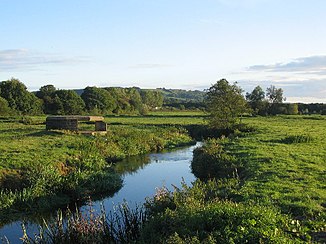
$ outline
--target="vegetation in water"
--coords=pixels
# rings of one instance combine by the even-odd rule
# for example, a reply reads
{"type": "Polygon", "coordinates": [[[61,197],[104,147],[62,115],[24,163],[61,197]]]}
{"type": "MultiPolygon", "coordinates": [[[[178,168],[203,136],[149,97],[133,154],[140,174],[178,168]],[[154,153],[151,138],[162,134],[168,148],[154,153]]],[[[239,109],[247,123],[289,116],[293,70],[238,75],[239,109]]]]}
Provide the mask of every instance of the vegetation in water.
{"type": "MultiPolygon", "coordinates": [[[[137,218],[139,212],[132,217],[136,223],[132,226],[137,226],[132,235],[135,243],[292,243],[323,242],[325,238],[326,227],[325,202],[325,166],[324,162],[326,151],[323,139],[326,135],[323,129],[326,122],[325,117],[285,116],[284,117],[254,118],[247,118],[243,121],[250,125],[241,130],[237,130],[227,138],[207,140],[203,147],[196,149],[192,164],[196,164],[203,173],[203,181],[198,180],[191,186],[184,185],[180,188],[176,188],[171,192],[164,188],[160,188],[154,196],[147,199],[145,203],[145,209],[141,211],[144,218],[137,218]],[[238,174],[234,173],[235,168],[242,169],[238,174]],[[210,165],[210,171],[206,170],[205,165],[210,165]],[[302,138],[297,135],[307,135],[302,138]]],[[[120,233],[124,233],[124,226],[119,226],[120,233]]]]}
{"type": "Polygon", "coordinates": [[[115,170],[114,166],[120,160],[126,157],[189,144],[193,142],[184,129],[169,126],[165,127],[146,126],[110,125],[106,136],[85,136],[69,132],[45,131],[44,117],[26,117],[22,119],[15,117],[3,117],[0,122],[0,148],[1,152],[0,159],[0,207],[1,225],[22,215],[36,211],[40,212],[59,207],[63,207],[72,202],[77,201],[83,202],[89,196],[95,198],[113,193],[123,185],[120,174],[115,170]]]}

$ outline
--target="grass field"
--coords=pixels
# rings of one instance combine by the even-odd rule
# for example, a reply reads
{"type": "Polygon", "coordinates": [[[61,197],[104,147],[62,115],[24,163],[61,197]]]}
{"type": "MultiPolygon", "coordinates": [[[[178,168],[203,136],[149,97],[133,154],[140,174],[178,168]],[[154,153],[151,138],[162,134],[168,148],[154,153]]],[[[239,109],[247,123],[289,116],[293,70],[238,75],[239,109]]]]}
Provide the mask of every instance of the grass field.
{"type": "Polygon", "coordinates": [[[206,114],[200,111],[196,111],[194,112],[190,111],[178,112],[163,112],[159,111],[157,112],[152,112],[145,116],[109,116],[105,117],[105,121],[109,124],[122,124],[137,125],[141,124],[156,125],[182,125],[201,124],[205,124],[204,117],[205,119],[206,114]]]}
{"type": "MultiPolygon", "coordinates": [[[[326,146],[325,142],[326,134],[326,116],[277,116],[275,117],[267,117],[245,118],[244,122],[255,130],[251,132],[236,132],[228,138],[217,141],[223,147],[223,152],[234,157],[232,164],[241,168],[239,183],[228,189],[228,184],[222,184],[225,190],[216,194],[223,199],[227,199],[249,206],[255,205],[276,208],[290,221],[286,228],[290,227],[287,232],[292,233],[293,237],[300,237],[299,240],[306,241],[314,240],[322,242],[326,240],[326,146]]],[[[216,151],[213,147],[208,146],[204,153],[214,156],[216,151]]],[[[202,164],[205,165],[205,160],[202,156],[202,164]]],[[[220,156],[221,160],[227,158],[220,156]]]]}
{"type": "Polygon", "coordinates": [[[238,138],[231,144],[227,148],[247,163],[246,164],[249,174],[242,189],[242,194],[249,199],[255,198],[260,199],[265,198],[280,206],[283,211],[289,213],[297,217],[303,216],[307,217],[312,216],[316,216],[325,211],[326,197],[326,146],[325,142],[326,134],[326,117],[303,117],[295,116],[291,117],[282,116],[282,117],[254,119],[246,119],[247,123],[257,128],[257,132],[238,138]]]}
{"type": "MultiPolygon", "coordinates": [[[[65,206],[69,203],[78,199],[86,199],[89,195],[110,194],[120,188],[122,183],[120,177],[115,171],[112,164],[128,156],[142,154],[192,143],[193,141],[184,130],[172,126],[162,127],[157,127],[143,124],[127,123],[110,124],[107,135],[103,136],[85,136],[70,132],[45,131],[45,116],[38,117],[0,117],[0,210],[1,224],[10,221],[12,212],[16,215],[32,212],[36,210],[45,211],[61,206],[65,206]]],[[[94,124],[80,124],[80,129],[89,129],[94,130],[94,124]]]]}
{"type": "MultiPolygon", "coordinates": [[[[158,242],[165,240],[175,243],[196,243],[200,242],[213,243],[213,241],[241,243],[245,241],[276,243],[295,243],[316,241],[323,242],[326,237],[326,144],[326,116],[277,116],[244,118],[243,122],[253,130],[237,131],[228,138],[218,139],[217,143],[223,147],[223,152],[236,160],[236,167],[243,169],[229,178],[217,178],[215,182],[197,183],[191,188],[180,189],[174,193],[162,192],[149,201],[147,206],[152,212],[153,219],[146,224],[140,238],[158,242]]],[[[102,141],[72,134],[59,134],[55,132],[44,132],[43,117],[34,117],[29,121],[12,121],[2,120],[0,124],[0,168],[2,183],[21,184],[13,179],[24,177],[23,169],[34,168],[35,164],[54,165],[63,165],[63,171],[72,166],[86,168],[88,173],[92,174],[98,170],[92,163],[92,157],[85,161],[80,161],[81,150],[98,160],[100,155],[113,159],[147,152],[165,147],[177,146],[191,140],[179,126],[205,124],[202,113],[164,113],[151,114],[145,117],[135,116],[109,116],[104,119],[109,125],[109,132],[106,138],[115,143],[111,146],[102,141]],[[143,142],[155,140],[155,144],[147,144],[143,142]],[[166,125],[177,125],[177,129],[166,125]],[[71,160],[77,155],[78,160],[71,160]],[[76,164],[66,164],[71,161],[76,164]]],[[[82,128],[94,127],[83,123],[82,128]]],[[[217,153],[214,148],[209,153],[217,153]]],[[[84,180],[88,179],[86,174],[84,180]]]]}

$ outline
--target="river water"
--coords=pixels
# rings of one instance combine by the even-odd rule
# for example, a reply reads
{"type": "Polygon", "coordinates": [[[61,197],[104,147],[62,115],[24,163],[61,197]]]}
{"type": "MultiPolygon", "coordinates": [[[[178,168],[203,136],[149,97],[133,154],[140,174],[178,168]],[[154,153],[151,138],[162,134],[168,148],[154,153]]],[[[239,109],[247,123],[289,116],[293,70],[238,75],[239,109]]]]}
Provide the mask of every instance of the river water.
{"type": "MultiPolygon", "coordinates": [[[[110,211],[116,205],[125,201],[132,207],[144,203],[146,197],[150,197],[154,195],[157,188],[163,187],[163,186],[170,190],[174,190],[174,186],[180,187],[182,181],[189,185],[195,180],[195,176],[191,172],[190,165],[192,158],[194,148],[198,147],[200,143],[197,143],[196,145],[170,151],[139,156],[129,158],[117,163],[116,170],[122,175],[123,181],[123,187],[112,196],[93,202],[93,209],[99,213],[102,204],[107,211],[110,211]]],[[[19,239],[22,235],[21,221],[17,221],[10,224],[6,225],[0,229],[0,237],[6,236],[11,243],[22,243],[19,239]]],[[[28,234],[33,236],[33,234],[38,232],[38,225],[31,221],[26,224],[28,234]]],[[[81,211],[87,211],[87,206],[81,207],[81,211]]]]}

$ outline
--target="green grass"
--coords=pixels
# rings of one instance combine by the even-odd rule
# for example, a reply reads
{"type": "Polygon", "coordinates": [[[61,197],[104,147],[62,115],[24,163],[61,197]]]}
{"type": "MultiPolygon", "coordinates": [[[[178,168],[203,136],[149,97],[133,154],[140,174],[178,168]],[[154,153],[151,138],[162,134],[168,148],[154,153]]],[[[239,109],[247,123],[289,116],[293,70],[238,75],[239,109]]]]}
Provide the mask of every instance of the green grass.
{"type": "MultiPolygon", "coordinates": [[[[114,168],[116,162],[128,156],[143,154],[168,148],[172,148],[192,143],[193,141],[184,129],[172,126],[160,127],[141,124],[133,125],[122,124],[118,125],[110,125],[107,134],[103,136],[85,136],[71,132],[45,131],[45,116],[40,117],[12,118],[4,117],[0,118],[0,211],[1,221],[0,225],[10,220],[12,214],[22,214],[35,211],[47,211],[60,206],[64,206],[78,199],[83,200],[90,196],[95,197],[100,194],[110,194],[121,187],[121,178],[114,168]]],[[[80,129],[94,129],[94,124],[80,124],[80,129]]]]}
{"type": "Polygon", "coordinates": [[[280,206],[284,213],[288,213],[295,217],[301,217],[308,218],[322,213],[326,210],[322,205],[326,203],[326,182],[325,178],[326,168],[326,146],[325,142],[326,134],[326,117],[313,117],[285,116],[283,117],[247,119],[245,122],[255,126],[259,130],[255,133],[249,134],[244,137],[240,137],[228,145],[228,149],[242,159],[245,163],[250,173],[245,181],[242,191],[243,196],[249,199],[268,199],[274,204],[280,206]]]}
{"type": "Polygon", "coordinates": [[[159,111],[156,112],[151,112],[146,116],[109,116],[105,117],[105,121],[109,124],[122,124],[137,125],[141,124],[154,125],[186,125],[201,124],[205,124],[204,117],[208,115],[201,111],[181,111],[175,112],[159,111]]]}
{"type": "Polygon", "coordinates": [[[245,118],[243,122],[256,130],[248,132],[237,131],[228,138],[207,141],[203,147],[195,151],[192,165],[198,176],[204,179],[206,183],[197,181],[192,188],[178,189],[173,193],[162,190],[146,202],[152,217],[144,228],[143,237],[147,241],[162,243],[196,243],[242,243],[246,242],[257,243],[304,243],[314,241],[324,243],[326,232],[326,179],[326,146],[324,142],[326,135],[326,116],[278,116],[276,117],[265,117],[245,118]],[[234,172],[235,165],[238,171],[233,174],[227,172],[234,172]]]}
{"type": "MultiPolygon", "coordinates": [[[[202,182],[198,181],[191,187],[184,186],[173,193],[162,190],[147,200],[146,207],[149,217],[137,224],[143,226],[138,241],[151,241],[162,243],[212,243],[216,242],[231,243],[294,243],[309,242],[313,240],[322,242],[326,232],[326,182],[325,178],[326,172],[326,116],[276,116],[274,117],[256,117],[242,119],[249,129],[241,132],[237,130],[229,137],[208,143],[204,149],[197,151],[198,155],[209,154],[208,157],[201,157],[202,162],[210,161],[211,171],[222,168],[231,171],[225,175],[205,173],[215,180],[202,182]],[[217,162],[223,158],[223,165],[217,162]]],[[[121,158],[167,147],[175,147],[191,140],[180,127],[199,124],[203,127],[203,114],[173,114],[159,114],[143,117],[134,116],[106,117],[109,127],[108,137],[91,138],[78,136],[73,134],[60,134],[43,131],[44,125],[39,124],[2,121],[0,125],[0,169],[5,175],[12,174],[12,180],[22,175],[20,170],[33,165],[38,161],[45,165],[53,166],[57,164],[62,166],[61,171],[69,171],[71,166],[93,174],[80,177],[85,181],[91,182],[97,177],[94,173],[105,164],[96,165],[92,162],[104,157],[112,162],[121,158]],[[176,125],[178,128],[166,126],[170,124],[176,125]],[[81,160],[85,154],[91,156],[81,160]],[[107,144],[106,139],[112,143],[107,144]]],[[[56,179],[56,173],[45,171],[44,179],[56,179]]],[[[30,196],[27,190],[26,199],[30,196]]],[[[41,181],[38,187],[42,188],[41,181]]]]}

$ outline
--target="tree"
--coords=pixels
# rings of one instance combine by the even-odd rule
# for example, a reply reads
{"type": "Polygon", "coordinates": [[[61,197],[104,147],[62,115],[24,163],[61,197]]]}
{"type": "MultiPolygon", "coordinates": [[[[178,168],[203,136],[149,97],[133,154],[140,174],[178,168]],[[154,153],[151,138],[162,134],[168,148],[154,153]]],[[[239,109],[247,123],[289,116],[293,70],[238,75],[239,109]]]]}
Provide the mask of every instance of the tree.
{"type": "Polygon", "coordinates": [[[267,107],[267,103],[265,100],[265,93],[261,87],[257,85],[251,93],[246,93],[246,99],[253,110],[255,114],[259,114],[262,115],[264,114],[267,107]]]}
{"type": "Polygon", "coordinates": [[[153,90],[141,90],[140,93],[142,100],[143,104],[147,105],[150,109],[152,109],[156,107],[162,107],[164,98],[163,95],[161,91],[153,90]]]}
{"type": "Polygon", "coordinates": [[[299,113],[298,108],[298,104],[296,103],[290,103],[292,104],[288,104],[287,107],[287,114],[291,115],[295,115],[299,113]]]}
{"type": "Polygon", "coordinates": [[[246,101],[242,95],[243,90],[235,83],[232,85],[225,79],[221,79],[209,88],[206,93],[205,102],[207,109],[210,114],[208,121],[210,126],[216,128],[233,128],[236,124],[240,122],[239,117],[241,115],[249,110],[248,105],[246,101]]]}
{"type": "Polygon", "coordinates": [[[41,102],[34,94],[29,92],[24,84],[17,79],[13,78],[12,79],[5,81],[0,82],[0,96],[7,100],[8,104],[9,107],[14,110],[22,114],[38,114],[42,112],[41,107],[42,107],[42,103],[41,102]]]}
{"type": "Polygon", "coordinates": [[[1,97],[0,98],[0,115],[8,115],[12,112],[11,111],[8,104],[7,100],[1,97]]]}
{"type": "Polygon", "coordinates": [[[36,96],[41,99],[43,100],[43,107],[44,113],[49,114],[55,114],[56,112],[56,107],[54,103],[54,98],[56,90],[56,88],[52,85],[45,85],[40,88],[39,91],[36,92],[36,96]]]}
{"type": "Polygon", "coordinates": [[[105,88],[111,95],[114,99],[116,101],[116,105],[113,111],[115,113],[120,114],[124,113],[131,114],[139,114],[143,110],[143,106],[141,97],[139,92],[137,88],[128,88],[112,87],[108,87],[110,88],[105,88]]]}
{"type": "Polygon", "coordinates": [[[281,104],[286,100],[283,96],[283,89],[281,88],[276,88],[275,86],[271,85],[266,91],[266,96],[269,103],[269,107],[268,112],[275,115],[275,114],[284,113],[284,107],[279,104],[281,104]]]}
{"type": "Polygon", "coordinates": [[[89,112],[94,113],[101,113],[99,114],[111,113],[115,107],[115,102],[113,98],[110,93],[106,90],[102,88],[92,87],[86,87],[84,91],[81,96],[81,97],[85,103],[86,108],[89,112]]]}
{"type": "Polygon", "coordinates": [[[266,96],[269,102],[273,104],[277,103],[281,103],[287,99],[283,98],[283,89],[281,88],[276,88],[275,86],[271,85],[266,91],[266,96]]]}
{"type": "Polygon", "coordinates": [[[74,91],[72,90],[57,90],[54,95],[54,106],[55,114],[70,115],[75,115],[83,113],[85,106],[85,104],[81,97],[74,91]]]}

